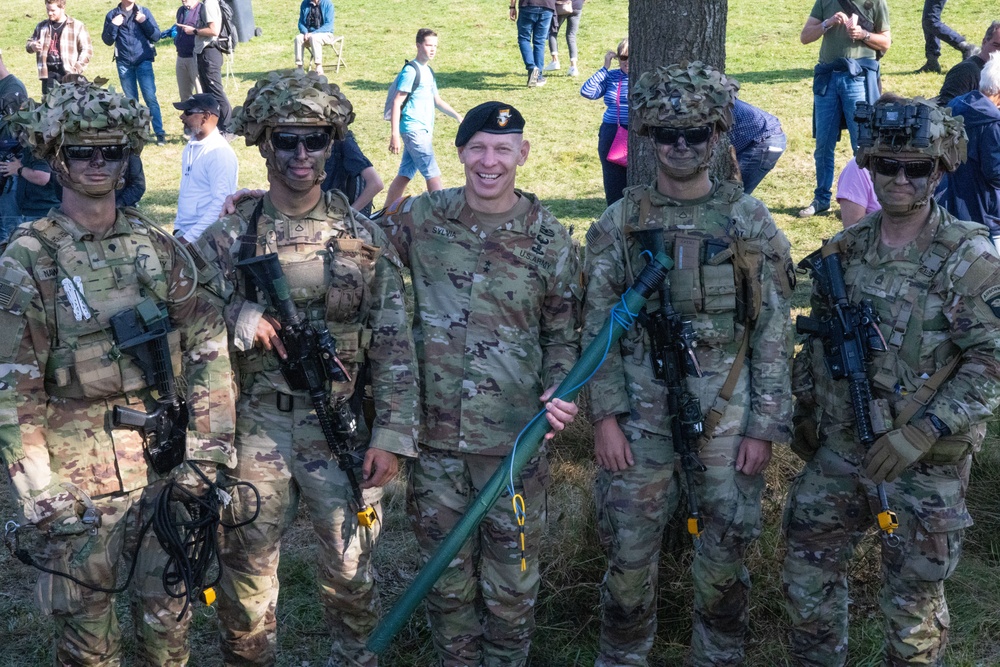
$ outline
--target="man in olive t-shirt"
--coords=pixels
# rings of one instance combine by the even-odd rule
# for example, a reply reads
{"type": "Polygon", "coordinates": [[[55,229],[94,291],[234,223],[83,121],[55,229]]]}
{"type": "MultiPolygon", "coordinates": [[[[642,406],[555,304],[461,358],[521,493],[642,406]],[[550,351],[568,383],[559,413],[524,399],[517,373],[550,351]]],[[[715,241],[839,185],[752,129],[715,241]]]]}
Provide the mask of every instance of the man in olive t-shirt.
{"type": "Polygon", "coordinates": [[[814,85],[813,134],[816,140],[815,158],[817,181],[813,201],[798,213],[800,217],[808,217],[829,209],[835,165],[834,153],[842,128],[848,128],[853,149],[857,151],[857,125],[853,119],[856,102],[863,101],[873,104],[878,96],[878,63],[875,52],[885,52],[891,44],[888,9],[885,0],[863,0],[860,4],[854,3],[857,13],[846,14],[838,0],[816,0],[800,36],[801,43],[808,44],[822,38],[818,64],[814,70],[814,85]]]}

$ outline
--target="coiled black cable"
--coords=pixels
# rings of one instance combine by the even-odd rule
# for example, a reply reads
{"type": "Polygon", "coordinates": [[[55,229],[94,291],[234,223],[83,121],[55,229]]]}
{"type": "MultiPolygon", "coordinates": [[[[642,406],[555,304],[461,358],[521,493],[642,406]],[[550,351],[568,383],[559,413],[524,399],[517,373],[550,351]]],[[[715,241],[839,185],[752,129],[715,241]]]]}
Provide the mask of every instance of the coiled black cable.
{"type": "MultiPolygon", "coordinates": [[[[242,527],[256,520],[260,512],[260,493],[252,483],[242,481],[227,485],[216,484],[203,473],[196,464],[186,463],[201,477],[209,489],[202,495],[197,495],[172,479],[168,480],[153,498],[150,515],[142,524],[136,542],[135,551],[129,555],[131,561],[126,579],[122,584],[109,588],[86,582],[67,572],[51,569],[37,563],[27,551],[20,547],[16,531],[13,544],[7,543],[8,549],[20,562],[46,573],[66,578],[87,589],[110,594],[120,593],[127,589],[133,577],[144,536],[151,526],[167,557],[162,578],[164,590],[171,598],[183,598],[185,602],[178,616],[178,622],[189,608],[193,598],[218,583],[221,577],[222,563],[218,548],[218,526],[230,529],[242,527]],[[255,507],[251,517],[234,524],[223,523],[221,516],[223,501],[220,491],[228,493],[241,486],[249,488],[255,496],[255,507]],[[212,582],[205,583],[214,562],[219,565],[212,582]]],[[[140,506],[140,517],[145,509],[140,506]]]]}

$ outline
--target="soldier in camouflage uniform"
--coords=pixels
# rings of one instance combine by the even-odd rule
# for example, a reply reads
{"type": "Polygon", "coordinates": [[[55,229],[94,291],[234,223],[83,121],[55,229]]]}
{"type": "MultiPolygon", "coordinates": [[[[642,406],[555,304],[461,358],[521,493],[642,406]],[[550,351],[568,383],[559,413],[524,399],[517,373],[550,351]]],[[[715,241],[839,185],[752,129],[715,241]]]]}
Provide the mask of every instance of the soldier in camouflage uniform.
{"type": "MultiPolygon", "coordinates": [[[[848,295],[852,302],[870,299],[880,318],[887,351],[874,353],[867,370],[873,394],[872,421],[878,440],[867,450],[859,443],[847,380],[831,380],[820,339],[807,339],[795,361],[793,385],[796,397],[794,450],[807,464],[791,486],[783,524],[788,547],[782,574],[791,621],[791,650],[796,665],[837,666],[846,664],[848,611],[847,566],[855,548],[881,508],[875,486],[884,480],[889,506],[898,516],[897,544],[886,538],[882,545],[881,610],[886,619],[886,665],[941,665],[950,621],[943,586],[958,563],[964,529],[973,524],[964,502],[971,456],[984,440],[985,424],[1000,402],[1000,262],[984,226],[955,219],[931,198],[944,172],[953,170],[965,159],[966,139],[961,120],[924,101],[898,98],[880,101],[875,110],[893,103],[918,109],[929,105],[929,145],[921,148],[914,134],[868,122],[861,125],[875,140],[858,150],[858,164],[871,170],[875,191],[882,208],[829,241],[841,253],[848,295]]],[[[825,303],[814,294],[813,313],[826,315],[825,303]]]]}
{"type": "MultiPolygon", "coordinates": [[[[274,72],[257,82],[233,117],[233,129],[266,159],[270,189],[262,198],[243,199],[234,214],[222,218],[198,240],[199,255],[212,267],[202,272],[227,303],[225,310],[242,394],[237,406],[236,444],[240,462],[231,477],[255,484],[261,494],[261,513],[251,525],[225,532],[221,547],[224,566],[219,603],[222,646],[226,665],[273,665],[275,660],[277,576],[281,540],[303,498],[320,544],[318,580],[332,639],[330,666],[373,667],[378,659],[364,648],[364,639],[376,624],[377,595],[371,554],[380,534],[382,487],[398,473],[398,457],[416,457],[416,368],[399,261],[379,228],[351,208],[341,192],[322,193],[323,169],[334,139],[342,139],[354,117],[351,104],[336,86],[317,74],[299,71],[274,72]],[[370,528],[359,524],[348,479],[326,442],[308,392],[291,390],[278,368],[283,353],[275,311],[235,265],[240,258],[276,252],[299,314],[319,330],[329,329],[350,381],[331,384],[331,402],[351,396],[361,361],[371,362],[376,416],[369,446],[358,466],[365,503],[380,516],[370,528]]],[[[253,507],[244,493],[233,504],[233,519],[245,519],[253,507]]]]}
{"type": "MultiPolygon", "coordinates": [[[[744,194],[740,184],[711,180],[707,164],[720,135],[731,127],[733,101],[738,84],[710,66],[695,62],[643,73],[632,94],[633,125],[640,136],[649,136],[659,167],[655,184],[626,188],[624,198],[610,207],[587,233],[583,345],[596,337],[608,314],[645,264],[644,251],[665,251],[675,261],[669,277],[673,307],[692,322],[701,377],[686,377],[687,389],[699,398],[706,428],[697,453],[706,470],[692,473],[693,487],[705,527],[693,560],[694,597],[693,636],[688,665],[736,665],[742,663],[750,580],[743,562],[748,545],[760,533],[762,479],[774,441],[787,442],[791,411],[789,299],[795,282],[787,242],[762,202],[744,194]]],[[[602,587],[603,616],[597,667],[645,666],[655,636],[658,559],[664,527],[678,504],[677,459],[666,403],[666,385],[653,374],[649,329],[641,325],[627,332],[591,380],[589,394],[599,472],[595,490],[599,533],[610,561],[602,587]]],[[[657,295],[646,306],[648,313],[661,308],[657,295]]]]}
{"type": "MultiPolygon", "coordinates": [[[[131,606],[137,638],[138,665],[186,665],[188,654],[185,631],[191,612],[176,620],[184,601],[166,596],[161,577],[166,558],[151,529],[135,544],[152,497],[164,484],[147,461],[139,432],[111,428],[109,414],[116,405],[150,412],[157,404],[140,368],[114,344],[109,318],[149,301],[167,309],[173,330],[168,337],[175,374],[183,364],[189,419],[185,457],[211,475],[217,465],[233,465],[234,384],[220,302],[198,288],[192,258],[134,208],[115,209],[115,189],[122,184],[130,153],[139,153],[147,140],[148,110],[123,96],[82,81],[55,86],[41,106],[27,108],[17,116],[27,144],[39,158],[48,160],[63,189],[61,206],[41,219],[18,228],[0,262],[0,447],[25,519],[41,532],[45,549],[34,560],[97,587],[113,588],[120,555],[139,549],[131,606]]],[[[56,631],[55,662],[60,665],[119,665],[120,635],[112,596],[45,572],[39,578],[36,597],[44,613],[53,615],[56,631]]],[[[185,463],[168,474],[193,492],[202,489],[195,472],[185,463]]]]}
{"type": "MultiPolygon", "coordinates": [[[[479,491],[508,454],[520,430],[545,405],[550,424],[559,431],[576,416],[576,405],[549,396],[577,359],[578,256],[569,233],[532,194],[515,189],[515,172],[527,159],[530,145],[523,138],[524,119],[513,106],[489,101],[469,111],[460,126],[455,141],[466,178],[465,188],[448,189],[401,201],[380,223],[411,273],[415,300],[415,336],[422,383],[422,448],[409,480],[409,513],[419,544],[427,558],[456,524],[479,491]]],[[[497,502],[429,593],[426,603],[434,642],[442,667],[518,667],[526,664],[534,622],[534,609],[539,583],[538,553],[544,526],[548,463],[543,449],[512,483],[525,502],[525,552],[521,551],[519,531],[509,498],[497,502]]]]}

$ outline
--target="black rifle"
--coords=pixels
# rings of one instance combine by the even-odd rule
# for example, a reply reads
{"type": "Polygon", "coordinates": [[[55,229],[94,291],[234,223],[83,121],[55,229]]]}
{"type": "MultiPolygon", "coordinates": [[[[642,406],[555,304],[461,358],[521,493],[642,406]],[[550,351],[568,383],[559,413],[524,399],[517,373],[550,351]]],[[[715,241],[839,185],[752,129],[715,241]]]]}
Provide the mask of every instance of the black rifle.
{"type": "Polygon", "coordinates": [[[171,330],[166,310],[147,298],[134,308],[120,312],[109,319],[117,349],[133,356],[136,364],[143,371],[147,384],[158,392],[157,407],[148,413],[117,405],[113,407],[111,420],[113,428],[126,428],[138,431],[143,435],[146,454],[150,464],[157,473],[165,474],[181,463],[185,457],[189,414],[186,402],[177,394],[170,353],[168,335],[171,330]]]}
{"type": "MultiPolygon", "coordinates": [[[[703,527],[693,483],[693,473],[706,471],[706,467],[699,459],[697,453],[698,443],[703,434],[703,416],[698,397],[687,388],[686,377],[703,377],[694,350],[696,339],[691,321],[676,311],[672,304],[670,293],[669,276],[659,286],[660,309],[646,314],[645,323],[651,343],[651,361],[655,377],[666,384],[666,409],[671,421],[671,436],[675,452],[680,459],[687,489],[688,510],[687,529],[698,548],[703,527]]],[[[663,231],[658,229],[633,232],[641,247],[654,255],[663,249],[663,231]]]]}
{"type": "MultiPolygon", "coordinates": [[[[0,162],[6,163],[14,160],[18,158],[19,142],[15,139],[4,139],[0,141],[0,162]]],[[[6,192],[8,183],[10,176],[0,175],[0,194],[6,192]]]]}
{"type": "Polygon", "coordinates": [[[327,444],[350,483],[360,526],[371,527],[377,518],[374,510],[366,505],[355,474],[357,423],[348,398],[339,399],[334,407],[330,405],[330,382],[346,382],[350,379],[336,354],[336,341],[326,328],[318,329],[300,317],[293,301],[276,252],[239,261],[236,266],[246,272],[251,282],[260,288],[278,314],[281,327],[278,334],[287,354],[286,359],[280,359],[280,369],[285,380],[291,390],[308,392],[327,444]]]}
{"type": "MultiPolygon", "coordinates": [[[[877,439],[871,420],[872,390],[866,369],[873,351],[884,351],[888,348],[878,326],[880,319],[870,299],[864,299],[856,304],[849,301],[839,251],[824,251],[825,245],[801,261],[798,267],[809,269],[814,280],[814,290],[825,302],[827,313],[820,319],[800,315],[796,321],[796,332],[821,338],[823,345],[825,362],[833,380],[847,379],[856,425],[857,438],[866,449],[877,439]]],[[[883,483],[877,488],[882,509],[878,516],[879,527],[893,540],[899,539],[892,534],[898,526],[897,516],[889,508],[883,483]]]]}

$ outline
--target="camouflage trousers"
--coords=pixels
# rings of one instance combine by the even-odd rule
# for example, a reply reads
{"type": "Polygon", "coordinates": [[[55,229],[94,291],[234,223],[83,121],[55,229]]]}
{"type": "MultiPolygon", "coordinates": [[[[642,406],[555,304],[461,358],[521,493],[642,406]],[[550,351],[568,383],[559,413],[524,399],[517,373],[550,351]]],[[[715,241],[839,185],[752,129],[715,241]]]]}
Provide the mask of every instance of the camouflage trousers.
{"type": "MultiPolygon", "coordinates": [[[[83,582],[105,588],[115,588],[115,577],[122,554],[138,554],[130,597],[130,610],[136,637],[136,665],[154,667],[187,665],[189,654],[186,632],[192,611],[176,621],[184,601],[166,595],[161,578],[166,562],[166,556],[151,529],[147,530],[136,553],[142,521],[148,518],[148,508],[160,484],[155,484],[142,490],[94,499],[93,504],[101,513],[100,527],[88,530],[75,515],[57,519],[51,527],[37,562],[48,569],[69,573],[83,582]]],[[[57,575],[42,572],[36,585],[36,600],[43,613],[52,616],[56,635],[54,655],[56,664],[104,667],[120,665],[121,636],[112,594],[92,590],[57,575]]]]}
{"type": "MultiPolygon", "coordinates": [[[[657,628],[656,605],[658,563],[664,529],[677,507],[679,493],[671,438],[647,432],[625,424],[622,428],[630,444],[636,465],[620,472],[599,471],[595,492],[599,536],[608,554],[609,565],[601,587],[602,613],[600,652],[594,667],[645,667],[657,628]]],[[[699,453],[707,471],[694,474],[695,491],[704,526],[700,547],[695,553],[692,566],[694,589],[692,644],[687,664],[713,666],[737,665],[743,662],[743,643],[748,621],[749,574],[743,563],[748,544],[760,534],[763,475],[751,477],[734,471],[741,436],[724,436],[713,439],[699,453]]]]}
{"type": "MultiPolygon", "coordinates": [[[[880,506],[875,486],[864,477],[860,467],[861,455],[842,454],[824,445],[794,480],[789,492],[783,526],[788,548],[783,569],[783,583],[792,626],[790,637],[794,664],[825,667],[846,665],[848,628],[848,563],[865,532],[873,525],[880,506]]],[[[964,502],[969,466],[969,459],[960,466],[916,463],[905,470],[895,482],[885,485],[890,508],[898,514],[900,543],[894,548],[882,541],[882,582],[880,605],[884,620],[887,650],[884,665],[941,665],[950,621],[943,583],[952,574],[959,560],[964,529],[972,523],[964,502]]]]}
{"type": "MultiPolygon", "coordinates": [[[[546,519],[547,459],[542,455],[531,460],[522,472],[515,487],[525,500],[525,547],[526,571],[522,571],[519,531],[510,499],[505,493],[489,511],[475,534],[466,542],[428,594],[426,601],[433,640],[442,667],[519,667],[526,664],[534,625],[534,608],[540,581],[538,557],[546,519]]],[[[408,499],[408,511],[415,534],[426,560],[469,508],[471,502],[503,461],[502,457],[459,454],[422,447],[420,456],[411,470],[408,499]]]]}
{"type": "MultiPolygon", "coordinates": [[[[364,490],[364,499],[380,515],[372,529],[358,526],[349,482],[329,450],[310,403],[295,397],[292,411],[284,412],[277,409],[276,394],[242,397],[237,406],[236,444],[238,460],[236,469],[227,471],[231,481],[248,481],[258,488],[262,509],[254,522],[241,528],[224,530],[220,545],[223,566],[218,605],[222,651],[226,665],[274,665],[277,640],[276,613],[279,590],[277,574],[282,537],[295,518],[300,499],[304,499],[319,545],[317,578],[332,642],[329,664],[338,667],[374,667],[378,659],[364,648],[364,641],[378,620],[377,593],[371,557],[381,528],[381,489],[364,490]]],[[[238,487],[224,519],[230,523],[248,519],[254,510],[254,495],[245,487],[238,487]]]]}

